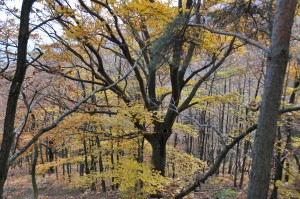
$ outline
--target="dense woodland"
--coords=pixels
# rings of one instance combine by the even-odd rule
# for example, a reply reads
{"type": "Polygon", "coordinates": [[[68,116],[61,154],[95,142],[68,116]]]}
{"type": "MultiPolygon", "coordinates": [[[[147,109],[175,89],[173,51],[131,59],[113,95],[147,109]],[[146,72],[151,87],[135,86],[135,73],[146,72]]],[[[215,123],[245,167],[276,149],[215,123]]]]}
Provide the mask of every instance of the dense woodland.
{"type": "MultiPolygon", "coordinates": [[[[300,8],[297,0],[185,0],[21,0],[0,0],[0,144],[0,198],[27,198],[23,194],[15,196],[22,171],[31,176],[27,183],[31,186],[29,197],[38,198],[44,187],[40,182],[50,182],[58,185],[57,192],[64,187],[84,193],[109,193],[108,198],[242,198],[254,199],[300,198],[300,103],[298,92],[300,83],[300,8]],[[17,178],[12,186],[12,175],[17,178]],[[212,191],[213,186],[220,187],[212,191]],[[210,191],[203,193],[204,188],[210,191]]],[[[79,198],[93,198],[86,195],[79,198]]]]}

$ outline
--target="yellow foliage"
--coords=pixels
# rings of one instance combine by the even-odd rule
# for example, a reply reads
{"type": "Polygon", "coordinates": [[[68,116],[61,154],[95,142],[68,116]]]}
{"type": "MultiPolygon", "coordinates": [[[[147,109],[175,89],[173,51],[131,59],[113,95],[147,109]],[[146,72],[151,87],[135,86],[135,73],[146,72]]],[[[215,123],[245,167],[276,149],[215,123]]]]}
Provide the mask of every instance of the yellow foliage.
{"type": "Polygon", "coordinates": [[[300,145],[300,138],[298,137],[292,137],[292,147],[294,148],[298,148],[300,145]]]}
{"type": "Polygon", "coordinates": [[[246,66],[242,66],[238,67],[231,67],[227,68],[227,70],[226,71],[222,71],[217,73],[218,75],[219,76],[223,78],[227,78],[234,75],[240,75],[242,72],[242,74],[245,73],[246,69],[246,66]]]}
{"type": "Polygon", "coordinates": [[[198,134],[192,126],[190,125],[178,123],[174,123],[173,130],[175,131],[184,132],[192,136],[193,137],[197,137],[198,135],[198,134]]]}
{"type": "Polygon", "coordinates": [[[278,190],[281,197],[286,198],[300,198],[300,175],[297,175],[294,177],[288,174],[290,179],[289,182],[283,182],[279,180],[276,181],[276,186],[279,187],[279,190],[278,190]]]}
{"type": "Polygon", "coordinates": [[[76,163],[82,162],[84,161],[84,157],[82,156],[74,156],[76,157],[64,158],[60,158],[55,161],[51,162],[45,162],[47,163],[37,165],[37,166],[36,170],[38,174],[39,173],[43,174],[47,172],[48,171],[50,167],[55,167],[60,166],[67,163],[75,164],[76,163]]]}
{"type": "Polygon", "coordinates": [[[195,157],[191,155],[185,153],[179,152],[174,147],[168,146],[167,149],[167,165],[169,171],[169,175],[173,175],[172,174],[174,168],[176,180],[178,180],[179,183],[184,184],[186,183],[194,180],[193,176],[197,174],[200,174],[204,172],[207,168],[207,164],[198,158],[195,157]]]}
{"type": "Polygon", "coordinates": [[[144,30],[146,28],[145,24],[147,24],[147,28],[150,32],[152,39],[156,36],[163,32],[164,26],[174,18],[177,12],[177,10],[171,7],[169,2],[163,1],[157,1],[151,2],[147,0],[133,0],[131,1],[123,2],[120,4],[114,5],[115,9],[120,17],[125,19],[129,26],[139,32],[144,30]]]}
{"type": "Polygon", "coordinates": [[[160,173],[154,170],[153,170],[151,166],[144,163],[139,163],[135,160],[126,157],[122,157],[116,167],[117,167],[114,173],[117,178],[117,180],[120,184],[120,191],[128,195],[134,193],[138,183],[141,181],[143,185],[140,191],[145,197],[151,193],[156,193],[157,191],[164,192],[166,187],[170,182],[170,180],[160,175],[160,173]]]}
{"type": "Polygon", "coordinates": [[[197,97],[192,100],[191,103],[200,103],[204,102],[217,103],[237,103],[239,99],[239,94],[236,92],[232,92],[224,95],[205,95],[201,97],[197,97]]]}

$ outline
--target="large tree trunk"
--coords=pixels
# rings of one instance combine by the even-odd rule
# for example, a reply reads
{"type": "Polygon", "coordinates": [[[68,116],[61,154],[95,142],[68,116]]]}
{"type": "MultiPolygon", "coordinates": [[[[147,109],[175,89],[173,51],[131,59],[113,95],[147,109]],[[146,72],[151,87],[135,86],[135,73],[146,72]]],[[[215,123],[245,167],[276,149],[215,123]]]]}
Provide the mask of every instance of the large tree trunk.
{"type": "Polygon", "coordinates": [[[161,175],[165,176],[166,157],[166,145],[168,138],[169,137],[165,134],[160,133],[156,133],[154,134],[148,135],[146,139],[149,141],[152,147],[152,163],[154,167],[154,169],[160,172],[161,174],[161,175]]]}
{"type": "MultiPolygon", "coordinates": [[[[170,135],[170,131],[167,130],[167,128],[160,128],[165,126],[163,124],[161,127],[157,128],[157,127],[161,125],[156,126],[156,127],[156,133],[151,134],[147,134],[145,135],[145,139],[151,144],[152,150],[152,157],[151,161],[153,165],[155,170],[159,171],[162,176],[166,175],[165,171],[166,163],[166,149],[167,141],[170,135]]],[[[151,193],[150,198],[162,198],[162,194],[159,192],[155,193],[157,194],[152,194],[151,193]]]]}
{"type": "Polygon", "coordinates": [[[3,139],[1,144],[0,159],[0,198],[2,198],[4,186],[6,180],[9,167],[8,160],[13,141],[15,136],[14,129],[15,117],[18,100],[19,95],[21,86],[24,80],[25,75],[27,66],[26,64],[27,46],[29,35],[29,18],[31,9],[33,4],[36,0],[23,0],[22,9],[21,7],[20,26],[18,40],[17,66],[17,67],[10,89],[7,103],[3,134],[3,139]]]}
{"type": "Polygon", "coordinates": [[[169,137],[171,134],[171,127],[170,123],[156,123],[154,129],[155,133],[147,134],[144,135],[145,139],[151,144],[152,150],[152,157],[151,161],[153,165],[155,170],[159,171],[162,176],[165,176],[166,158],[166,149],[167,141],[169,137]]]}
{"type": "Polygon", "coordinates": [[[264,87],[264,93],[262,99],[261,108],[258,123],[258,128],[256,134],[254,145],[254,149],[252,167],[250,175],[250,181],[247,199],[266,199],[267,197],[270,179],[271,164],[273,155],[273,151],[276,134],[277,122],[281,97],[283,88],[284,78],[289,55],[289,44],[291,33],[291,29],[293,22],[297,0],[277,0],[277,6],[274,19],[272,32],[271,43],[268,60],[267,74],[264,87]]]}

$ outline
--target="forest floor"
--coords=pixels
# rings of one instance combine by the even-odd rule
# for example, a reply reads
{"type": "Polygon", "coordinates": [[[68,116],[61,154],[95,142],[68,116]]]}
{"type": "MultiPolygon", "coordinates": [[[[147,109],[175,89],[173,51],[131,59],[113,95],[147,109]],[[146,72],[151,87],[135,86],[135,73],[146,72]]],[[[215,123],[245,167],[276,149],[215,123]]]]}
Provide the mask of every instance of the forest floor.
{"type": "MultiPolygon", "coordinates": [[[[125,198],[119,193],[115,191],[114,192],[110,191],[106,193],[92,192],[88,190],[72,188],[68,184],[65,180],[57,180],[55,174],[45,174],[45,176],[39,175],[37,177],[37,182],[39,190],[39,199],[97,199],[119,199],[125,198]]],[[[231,199],[235,198],[242,199],[246,198],[246,186],[242,189],[237,189],[233,188],[232,176],[229,175],[216,177],[211,178],[207,183],[202,185],[194,194],[190,194],[188,198],[201,199],[211,199],[218,198],[231,199]],[[222,194],[217,196],[217,193],[222,194]]],[[[33,198],[33,194],[31,180],[31,176],[29,173],[28,169],[23,167],[24,168],[19,168],[10,170],[8,178],[6,182],[4,194],[4,199],[29,199],[33,198]]]]}

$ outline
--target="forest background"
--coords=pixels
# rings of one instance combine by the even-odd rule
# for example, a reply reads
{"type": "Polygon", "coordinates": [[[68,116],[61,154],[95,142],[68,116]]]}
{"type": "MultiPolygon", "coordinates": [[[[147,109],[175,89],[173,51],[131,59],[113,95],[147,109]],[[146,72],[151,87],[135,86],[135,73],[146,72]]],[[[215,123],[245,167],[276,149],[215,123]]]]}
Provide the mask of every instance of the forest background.
{"type": "Polygon", "coordinates": [[[74,189],[78,188],[101,192],[112,191],[121,197],[133,197],[140,198],[151,197],[180,198],[184,196],[193,197],[192,193],[213,176],[209,183],[232,183],[232,187],[226,187],[215,194],[234,196],[240,191],[249,198],[283,197],[299,197],[299,171],[300,165],[298,155],[299,98],[296,94],[299,87],[299,8],[296,0],[260,1],[229,0],[225,1],[156,1],[152,0],[111,1],[24,0],[19,8],[13,1],[1,1],[0,9],[5,15],[1,21],[0,45],[1,83],[1,112],[0,197],[10,196],[11,192],[5,190],[8,173],[28,166],[32,180],[33,195],[36,199],[39,194],[36,178],[51,178],[45,173],[56,173],[56,179],[62,179],[74,189]],[[248,183],[248,174],[250,178],[247,194],[245,190],[248,183]]]}

